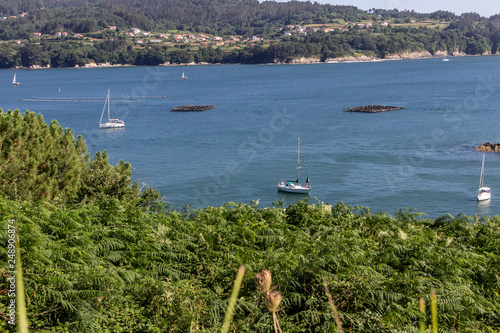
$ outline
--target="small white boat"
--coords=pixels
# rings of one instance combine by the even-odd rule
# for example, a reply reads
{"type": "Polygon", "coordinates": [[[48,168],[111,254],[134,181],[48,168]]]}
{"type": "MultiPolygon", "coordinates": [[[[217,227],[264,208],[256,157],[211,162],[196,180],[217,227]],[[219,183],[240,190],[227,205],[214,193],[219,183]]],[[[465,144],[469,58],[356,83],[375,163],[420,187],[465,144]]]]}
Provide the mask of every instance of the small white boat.
{"type": "Polygon", "coordinates": [[[183,71],[182,75],[182,79],[188,79],[187,75],[186,77],[183,71]]]}
{"type": "Polygon", "coordinates": [[[446,57],[445,57],[441,60],[446,62],[450,60],[446,57]]]}
{"type": "Polygon", "coordinates": [[[123,128],[125,125],[124,121],[117,119],[110,119],[110,91],[108,88],[108,93],[103,109],[101,117],[99,124],[99,128],[105,129],[108,128],[123,128]],[[106,108],[107,104],[108,118],[107,122],[103,123],[102,121],[106,108]]]}
{"type": "Polygon", "coordinates": [[[21,83],[16,80],[16,72],[14,75],[12,84],[15,85],[20,85],[21,83]]]}
{"type": "Polygon", "coordinates": [[[491,190],[489,187],[485,187],[483,183],[484,175],[484,167],[485,155],[483,152],[483,158],[481,172],[480,178],[479,189],[477,193],[477,199],[478,201],[482,201],[487,200],[491,198],[491,190]]]}
{"type": "MultiPolygon", "coordinates": [[[[281,191],[291,193],[302,193],[306,194],[310,192],[311,189],[309,177],[307,176],[304,186],[300,185],[300,137],[298,137],[298,143],[297,166],[297,180],[291,181],[293,180],[277,182],[278,191],[281,191]]],[[[307,168],[306,173],[307,175],[307,168]]]]}

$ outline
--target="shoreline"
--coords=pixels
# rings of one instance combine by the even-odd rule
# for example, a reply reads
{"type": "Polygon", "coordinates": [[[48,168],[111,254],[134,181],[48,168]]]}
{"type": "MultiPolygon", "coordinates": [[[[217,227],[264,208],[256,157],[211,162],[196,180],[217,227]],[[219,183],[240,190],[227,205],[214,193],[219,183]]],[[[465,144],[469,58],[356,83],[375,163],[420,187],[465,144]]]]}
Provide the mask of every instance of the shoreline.
{"type": "MultiPolygon", "coordinates": [[[[433,55],[427,51],[420,51],[418,52],[406,52],[390,55],[384,58],[380,58],[363,55],[357,56],[356,55],[337,58],[329,58],[324,61],[321,61],[317,58],[308,58],[304,57],[295,59],[289,62],[280,62],[251,64],[254,65],[293,65],[316,64],[328,64],[351,63],[376,62],[380,62],[402,60],[413,60],[439,58],[472,57],[495,56],[500,55],[500,52],[494,54],[488,53],[477,55],[468,55],[463,52],[458,52],[451,54],[451,55],[444,51],[438,51],[433,55]]],[[[59,69],[70,68],[92,69],[95,68],[110,68],[133,67],[141,67],[140,65],[104,63],[104,64],[89,63],[84,66],[66,67],[54,67],[59,69]]],[[[242,63],[209,63],[205,62],[197,63],[194,62],[190,63],[176,64],[166,63],[151,67],[171,67],[194,66],[221,65],[242,65],[242,63]]],[[[45,67],[40,66],[24,67],[20,66],[12,68],[6,68],[7,70],[12,69],[26,70],[27,69],[53,69],[50,65],[45,67]]]]}

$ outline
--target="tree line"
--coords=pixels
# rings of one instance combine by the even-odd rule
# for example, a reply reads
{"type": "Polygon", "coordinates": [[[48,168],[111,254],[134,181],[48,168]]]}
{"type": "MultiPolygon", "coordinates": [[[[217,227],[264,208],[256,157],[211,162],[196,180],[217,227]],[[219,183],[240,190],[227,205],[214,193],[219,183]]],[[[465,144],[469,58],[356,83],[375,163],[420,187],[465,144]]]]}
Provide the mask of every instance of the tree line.
{"type": "Polygon", "coordinates": [[[0,40],[24,39],[29,43],[20,45],[5,43],[0,43],[0,68],[27,67],[37,66],[68,67],[81,66],[89,62],[100,63],[143,65],[157,65],[165,63],[250,63],[289,62],[296,58],[311,57],[323,60],[360,54],[381,58],[401,52],[423,51],[474,54],[497,53],[500,47],[500,15],[484,18],[474,13],[468,13],[457,16],[450,12],[440,11],[429,14],[422,14],[412,11],[382,10],[374,9],[363,11],[351,6],[336,6],[296,1],[286,3],[227,0],[223,1],[205,0],[195,2],[176,0],[120,1],[120,8],[116,0],[69,1],[49,0],[43,3],[47,7],[39,8],[36,1],[20,1],[6,0],[0,7],[0,12],[6,15],[25,10],[31,10],[27,16],[0,20],[0,40]],[[237,48],[203,47],[188,45],[177,45],[173,47],[145,45],[138,47],[127,42],[122,32],[134,27],[149,31],[166,31],[170,29],[223,35],[260,36],[265,42],[246,44],[240,44],[237,48]],[[351,24],[348,31],[322,32],[308,32],[307,36],[297,36],[283,37],[283,27],[288,24],[331,23],[337,20],[355,21],[370,20],[375,24],[368,30],[351,24]],[[439,29],[407,25],[381,26],[381,20],[392,18],[394,23],[399,20],[422,19],[428,17],[448,22],[448,27],[439,29]],[[34,31],[50,35],[58,32],[83,33],[102,42],[84,43],[68,39],[40,41],[32,38],[34,31]],[[118,32],[105,31],[111,25],[116,26],[118,32]]]}
{"type": "Polygon", "coordinates": [[[459,52],[469,55],[492,54],[499,52],[500,46],[500,18],[489,20],[487,25],[482,25],[477,22],[466,24],[458,22],[442,30],[428,28],[399,26],[391,27],[376,27],[374,32],[355,27],[347,31],[326,32],[321,31],[309,33],[305,36],[292,36],[273,41],[257,42],[252,45],[242,44],[230,50],[226,48],[209,46],[195,46],[187,44],[175,44],[174,47],[161,45],[136,47],[132,46],[122,37],[118,37],[115,33],[100,42],[91,44],[75,40],[67,40],[57,43],[46,41],[39,43],[32,42],[24,45],[5,43],[0,44],[0,68],[27,67],[39,66],[44,67],[68,67],[83,66],[88,63],[156,66],[167,63],[175,64],[192,63],[243,63],[250,64],[280,62],[286,63],[302,57],[316,58],[322,61],[333,58],[352,56],[361,54],[383,59],[387,56],[404,52],[412,52],[427,51],[434,55],[438,50],[453,54],[459,52]]]}
{"type": "Polygon", "coordinates": [[[4,0],[0,5],[0,16],[16,15],[27,11],[27,16],[14,19],[0,20],[0,39],[4,40],[28,38],[35,32],[50,34],[61,30],[77,33],[83,33],[100,30],[112,25],[124,29],[135,27],[148,31],[153,29],[162,30],[176,29],[227,35],[261,35],[267,37],[288,24],[326,24],[338,21],[355,22],[366,20],[374,21],[391,19],[404,20],[432,18],[451,22],[462,19],[464,15],[458,16],[450,12],[442,11],[426,14],[408,11],[372,9],[366,12],[353,6],[332,5],[298,1],[282,2],[250,0],[203,0],[195,1],[173,0],[72,0],[68,1],[48,0],[41,2],[33,0],[4,0]]]}

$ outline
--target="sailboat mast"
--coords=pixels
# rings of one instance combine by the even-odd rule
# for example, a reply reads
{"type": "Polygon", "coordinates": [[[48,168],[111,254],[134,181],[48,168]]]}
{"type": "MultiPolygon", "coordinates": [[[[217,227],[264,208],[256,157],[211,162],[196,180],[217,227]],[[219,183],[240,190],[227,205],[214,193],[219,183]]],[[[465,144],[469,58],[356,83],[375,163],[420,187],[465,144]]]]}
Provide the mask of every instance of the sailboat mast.
{"type": "Polygon", "coordinates": [[[483,183],[484,167],[485,157],[485,153],[483,153],[483,158],[481,172],[480,179],[479,188],[483,187],[483,183]]]}
{"type": "Polygon", "coordinates": [[[109,119],[109,115],[110,117],[109,112],[109,88],[108,91],[108,121],[109,119]]]}
{"type": "Polygon", "coordinates": [[[298,161],[297,168],[297,173],[298,171],[297,178],[297,182],[299,182],[300,176],[300,138],[298,135],[298,154],[297,163],[298,161]]]}

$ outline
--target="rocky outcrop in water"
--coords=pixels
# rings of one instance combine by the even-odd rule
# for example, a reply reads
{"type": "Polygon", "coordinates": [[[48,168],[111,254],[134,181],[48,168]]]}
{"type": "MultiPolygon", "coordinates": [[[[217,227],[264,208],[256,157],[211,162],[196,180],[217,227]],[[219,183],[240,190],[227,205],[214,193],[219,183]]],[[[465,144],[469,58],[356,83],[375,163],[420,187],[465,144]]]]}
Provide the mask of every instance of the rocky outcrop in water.
{"type": "Polygon", "coordinates": [[[478,148],[477,146],[476,150],[486,152],[500,152],[500,143],[485,142],[487,143],[482,143],[478,148]]]}
{"type": "Polygon", "coordinates": [[[368,105],[364,106],[360,106],[351,108],[344,109],[344,111],[353,112],[361,112],[372,113],[390,111],[396,110],[403,109],[403,107],[388,106],[378,105],[368,105]]]}
{"type": "Polygon", "coordinates": [[[199,112],[204,111],[215,108],[217,106],[213,105],[187,105],[183,106],[179,106],[171,108],[171,111],[186,112],[199,112]]]}

